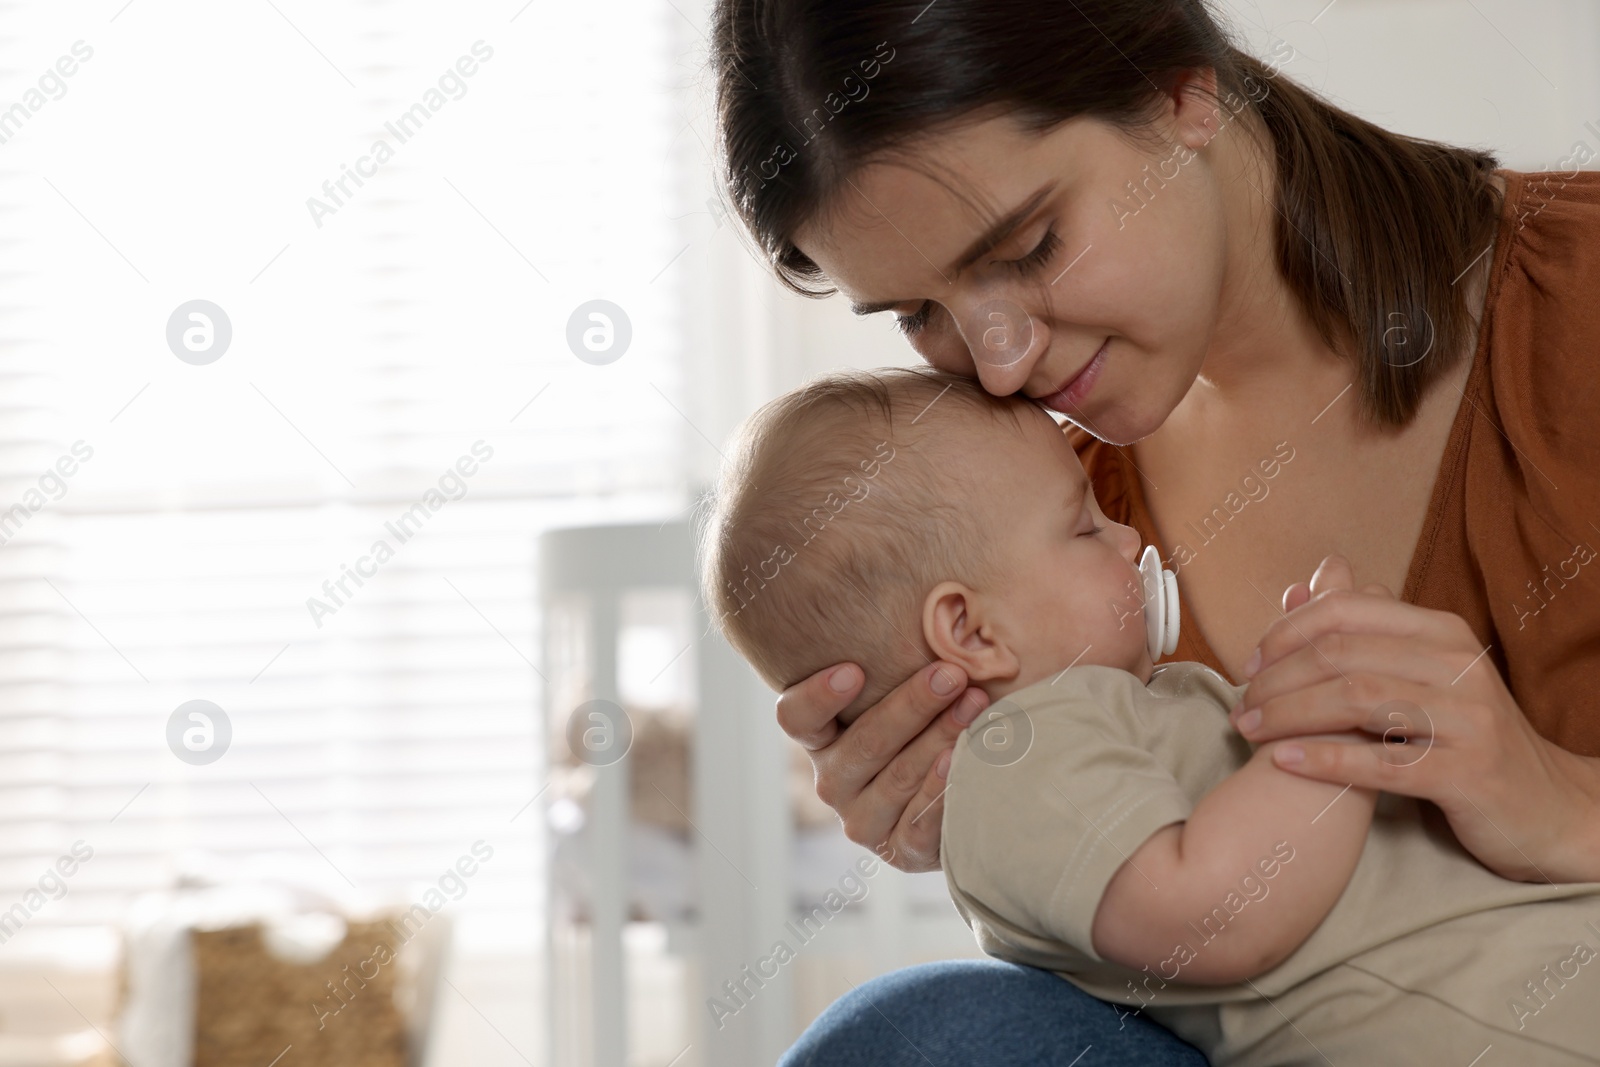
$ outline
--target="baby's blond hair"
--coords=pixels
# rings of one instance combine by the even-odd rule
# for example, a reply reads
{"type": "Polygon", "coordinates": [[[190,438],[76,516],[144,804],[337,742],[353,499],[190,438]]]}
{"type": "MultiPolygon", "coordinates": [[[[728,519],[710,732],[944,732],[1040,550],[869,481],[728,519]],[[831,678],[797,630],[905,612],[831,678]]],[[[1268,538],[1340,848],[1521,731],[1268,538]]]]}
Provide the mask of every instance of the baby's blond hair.
{"type": "Polygon", "coordinates": [[[873,704],[934,657],[922,636],[920,611],[928,589],[947,578],[981,588],[995,571],[994,553],[983,523],[1004,513],[992,508],[975,508],[971,493],[950,491],[962,442],[991,428],[970,423],[980,411],[1021,431],[1023,397],[994,397],[969,378],[925,368],[831,371],[760,407],[737,430],[716,489],[701,504],[700,571],[704,604],[729,641],[772,689],[781,690],[832,664],[851,660],[866,671],[866,687],[844,714],[848,718],[873,704]]]}

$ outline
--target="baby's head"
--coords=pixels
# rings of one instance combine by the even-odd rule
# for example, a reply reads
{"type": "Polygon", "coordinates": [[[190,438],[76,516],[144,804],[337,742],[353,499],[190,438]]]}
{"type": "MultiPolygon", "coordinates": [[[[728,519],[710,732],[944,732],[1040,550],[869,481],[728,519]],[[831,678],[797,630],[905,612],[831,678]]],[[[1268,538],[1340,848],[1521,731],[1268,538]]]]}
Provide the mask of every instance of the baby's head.
{"type": "Polygon", "coordinates": [[[971,379],[923,368],[831,372],[763,406],[740,427],[704,516],[700,566],[704,600],[730,642],[772,688],[780,690],[835,662],[851,661],[864,668],[867,686],[843,716],[847,722],[936,658],[960,665],[992,701],[1078,663],[1114,666],[1148,681],[1151,673],[1137,566],[1139,534],[1104,518],[1076,453],[1046,409],[1024,397],[995,398],[971,379]]]}

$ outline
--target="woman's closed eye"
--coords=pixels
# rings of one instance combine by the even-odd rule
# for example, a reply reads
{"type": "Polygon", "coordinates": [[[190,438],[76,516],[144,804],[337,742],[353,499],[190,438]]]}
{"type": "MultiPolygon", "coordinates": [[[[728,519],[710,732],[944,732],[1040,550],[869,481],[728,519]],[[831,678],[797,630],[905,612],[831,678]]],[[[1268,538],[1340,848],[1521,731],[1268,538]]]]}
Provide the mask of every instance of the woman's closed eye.
{"type": "MultiPolygon", "coordinates": [[[[1021,275],[1026,275],[1047,265],[1061,246],[1061,241],[1052,228],[1048,229],[1036,247],[1031,251],[1018,259],[998,261],[1021,275]]],[[[895,329],[907,337],[914,336],[927,325],[934,303],[929,299],[923,303],[916,312],[909,316],[898,316],[894,321],[895,329]]]]}
{"type": "Polygon", "coordinates": [[[920,308],[912,316],[897,316],[894,321],[894,327],[906,337],[913,336],[926,326],[932,309],[932,301],[924,301],[920,308]]]}
{"type": "Polygon", "coordinates": [[[1061,242],[1052,227],[1048,229],[1039,243],[1031,252],[1015,260],[1000,261],[1014,270],[1019,274],[1025,275],[1046,265],[1059,249],[1061,242]]]}

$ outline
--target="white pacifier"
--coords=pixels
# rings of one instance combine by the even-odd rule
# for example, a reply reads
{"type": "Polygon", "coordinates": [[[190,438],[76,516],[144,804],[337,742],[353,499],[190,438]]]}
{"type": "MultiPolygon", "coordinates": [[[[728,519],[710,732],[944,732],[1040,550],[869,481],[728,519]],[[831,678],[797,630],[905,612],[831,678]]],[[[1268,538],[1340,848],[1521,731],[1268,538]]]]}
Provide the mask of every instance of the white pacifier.
{"type": "Polygon", "coordinates": [[[1146,622],[1148,648],[1152,661],[1174,652],[1177,646],[1180,622],[1179,595],[1174,572],[1162,568],[1159,554],[1154,545],[1144,548],[1139,564],[1146,622]]]}

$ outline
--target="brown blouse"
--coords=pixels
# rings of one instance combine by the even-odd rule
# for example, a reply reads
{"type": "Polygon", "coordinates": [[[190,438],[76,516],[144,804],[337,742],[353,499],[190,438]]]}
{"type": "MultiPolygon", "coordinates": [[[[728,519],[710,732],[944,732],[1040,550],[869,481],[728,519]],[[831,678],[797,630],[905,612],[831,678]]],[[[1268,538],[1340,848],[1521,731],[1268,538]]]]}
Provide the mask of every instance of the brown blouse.
{"type": "MultiPolygon", "coordinates": [[[[1600,505],[1600,173],[1501,173],[1506,191],[1474,361],[1449,436],[1401,597],[1408,602],[1461,615],[1489,651],[1513,695],[1538,734],[1575,753],[1600,757],[1600,505]]],[[[1171,548],[1158,542],[1139,479],[1123,447],[1108,445],[1069,423],[1065,429],[1092,480],[1105,515],[1132,526],[1169,557],[1171,548]]],[[[1178,649],[1167,660],[1197,660],[1228,676],[1180,597],[1181,629],[1178,649]]]]}

